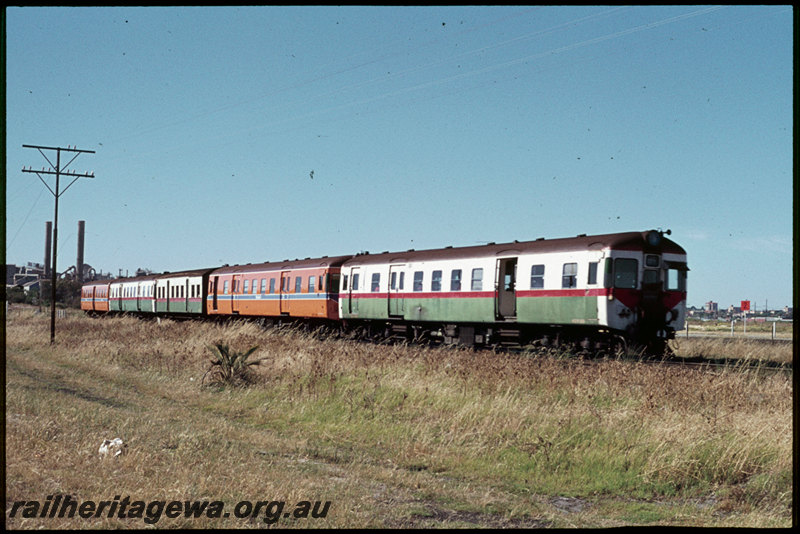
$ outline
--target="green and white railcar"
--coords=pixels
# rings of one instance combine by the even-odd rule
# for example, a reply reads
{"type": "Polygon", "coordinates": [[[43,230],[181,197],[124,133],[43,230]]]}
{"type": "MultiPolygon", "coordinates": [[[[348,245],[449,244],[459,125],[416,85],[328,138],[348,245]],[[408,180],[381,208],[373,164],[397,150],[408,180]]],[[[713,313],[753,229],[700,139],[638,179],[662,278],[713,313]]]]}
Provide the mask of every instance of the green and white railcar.
{"type": "Polygon", "coordinates": [[[116,312],[141,313],[153,313],[153,295],[154,275],[148,275],[132,278],[122,278],[110,283],[109,311],[116,312]]]}
{"type": "Polygon", "coordinates": [[[452,342],[483,343],[503,337],[523,342],[555,335],[592,340],[619,336],[635,339],[668,339],[684,325],[686,292],[686,255],[683,249],[656,231],[650,231],[487,245],[483,246],[357,255],[343,264],[340,289],[340,317],[352,324],[360,324],[371,330],[389,330],[408,335],[424,331],[452,342]]]}
{"type": "Polygon", "coordinates": [[[192,315],[204,315],[206,311],[206,295],[209,274],[213,269],[196,270],[162,274],[155,277],[153,290],[155,310],[157,314],[192,315]]]}

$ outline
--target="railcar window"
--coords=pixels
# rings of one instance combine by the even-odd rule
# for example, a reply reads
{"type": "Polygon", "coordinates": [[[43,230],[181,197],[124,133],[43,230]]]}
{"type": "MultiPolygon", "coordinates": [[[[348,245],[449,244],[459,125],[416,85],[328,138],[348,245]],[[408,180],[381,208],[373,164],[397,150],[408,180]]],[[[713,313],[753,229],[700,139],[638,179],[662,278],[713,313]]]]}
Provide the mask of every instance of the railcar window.
{"type": "Polygon", "coordinates": [[[451,274],[450,291],[461,291],[461,285],[462,269],[455,269],[450,272],[451,274]]]}
{"type": "Polygon", "coordinates": [[[245,294],[249,293],[249,280],[245,280],[244,283],[244,292],[245,294]]]}
{"type": "Polygon", "coordinates": [[[262,278],[260,282],[260,294],[264,294],[266,291],[266,278],[262,278]]]}
{"type": "Polygon", "coordinates": [[[590,285],[597,285],[597,278],[598,266],[599,262],[590,262],[589,265],[588,279],[587,283],[590,285]]]}
{"type": "Polygon", "coordinates": [[[471,283],[471,291],[478,291],[482,290],[483,268],[475,268],[472,270],[471,283]]]}
{"type": "Polygon", "coordinates": [[[270,294],[274,294],[275,292],[275,286],[276,280],[275,278],[271,278],[269,281],[269,292],[270,294]]]}
{"type": "Polygon", "coordinates": [[[544,277],[545,267],[542,263],[537,265],[533,265],[531,269],[531,289],[540,289],[544,287],[544,277]]]}
{"type": "Polygon", "coordinates": [[[423,287],[423,272],[421,271],[414,272],[413,287],[413,291],[422,291],[423,287]]]}
{"type": "Polygon", "coordinates": [[[229,292],[229,282],[227,279],[225,282],[224,280],[223,292],[224,294],[228,294],[229,292]]]}
{"type": "Polygon", "coordinates": [[[371,281],[371,289],[370,287],[371,292],[377,292],[379,291],[380,281],[380,274],[375,272],[372,276],[371,281]]]}
{"type": "Polygon", "coordinates": [[[667,269],[667,276],[665,282],[666,287],[664,288],[668,291],[686,291],[686,273],[684,270],[674,269],[667,269]]]}
{"type": "Polygon", "coordinates": [[[348,275],[344,275],[342,279],[342,290],[345,291],[348,289],[348,275]]]}
{"type": "Polygon", "coordinates": [[[390,289],[394,291],[397,287],[396,286],[397,278],[397,274],[396,272],[392,272],[390,278],[390,289]]]}
{"type": "Polygon", "coordinates": [[[359,281],[360,273],[359,275],[358,273],[353,275],[352,280],[352,290],[357,291],[358,289],[359,281]]]}
{"type": "Polygon", "coordinates": [[[404,282],[405,272],[401,272],[400,274],[398,290],[404,290],[404,282]]]}
{"type": "Polygon", "coordinates": [[[654,284],[659,282],[659,277],[658,270],[654,269],[644,269],[643,282],[645,284],[654,284]]]}
{"type": "Polygon", "coordinates": [[[295,288],[294,292],[296,293],[300,293],[302,289],[302,277],[299,276],[295,278],[295,288]]]}
{"type": "Polygon", "coordinates": [[[315,280],[316,282],[315,276],[311,276],[309,277],[308,288],[308,292],[311,293],[315,291],[315,280]]]}
{"type": "Polygon", "coordinates": [[[630,258],[616,258],[614,262],[614,287],[619,288],[636,289],[638,282],[638,260],[630,258]]]}
{"type": "Polygon", "coordinates": [[[431,291],[441,291],[442,271],[440,270],[435,270],[432,274],[431,291]]]}
{"type": "Polygon", "coordinates": [[[573,288],[577,287],[577,263],[563,263],[562,278],[562,288],[573,288]]]}
{"type": "Polygon", "coordinates": [[[339,285],[339,281],[340,275],[338,274],[331,274],[330,277],[329,282],[326,284],[327,290],[330,293],[336,291],[339,285]]]}

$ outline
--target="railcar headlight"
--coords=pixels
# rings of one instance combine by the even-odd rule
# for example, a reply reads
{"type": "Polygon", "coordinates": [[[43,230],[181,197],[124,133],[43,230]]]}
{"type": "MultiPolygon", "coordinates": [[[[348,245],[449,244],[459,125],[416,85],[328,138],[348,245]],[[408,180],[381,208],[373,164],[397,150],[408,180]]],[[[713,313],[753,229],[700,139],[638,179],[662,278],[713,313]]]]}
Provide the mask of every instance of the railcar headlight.
{"type": "Polygon", "coordinates": [[[649,245],[653,247],[658,247],[661,243],[662,238],[663,236],[661,232],[655,230],[651,230],[646,234],[646,239],[649,245]]]}

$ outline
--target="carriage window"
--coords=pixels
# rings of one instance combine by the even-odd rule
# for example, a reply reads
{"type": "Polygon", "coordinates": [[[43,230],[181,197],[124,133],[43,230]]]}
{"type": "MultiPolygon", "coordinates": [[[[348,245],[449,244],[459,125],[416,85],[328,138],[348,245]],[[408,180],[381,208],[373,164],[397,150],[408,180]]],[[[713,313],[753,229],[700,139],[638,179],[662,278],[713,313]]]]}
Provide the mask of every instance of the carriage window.
{"type": "Polygon", "coordinates": [[[404,290],[404,282],[405,272],[401,272],[400,274],[398,290],[404,290]]]}
{"type": "Polygon", "coordinates": [[[666,272],[665,289],[668,291],[686,291],[686,281],[687,277],[685,264],[679,268],[669,268],[666,272]]]}
{"type": "Polygon", "coordinates": [[[266,279],[264,278],[262,278],[260,284],[260,293],[263,294],[266,292],[266,279]]]}
{"type": "Polygon", "coordinates": [[[483,268],[475,268],[472,270],[471,285],[471,291],[478,291],[482,290],[482,286],[483,268]]]}
{"type": "Polygon", "coordinates": [[[451,276],[450,291],[461,291],[461,281],[462,269],[455,269],[451,271],[451,276]]]}
{"type": "Polygon", "coordinates": [[[597,285],[597,275],[599,262],[589,262],[588,282],[586,282],[590,285],[597,285]]]}
{"type": "Polygon", "coordinates": [[[423,287],[423,271],[415,271],[414,274],[413,287],[413,291],[422,291],[423,287]]]}
{"type": "Polygon", "coordinates": [[[331,274],[328,282],[326,285],[328,293],[337,291],[339,285],[339,281],[340,275],[338,274],[331,274]]]}
{"type": "Polygon", "coordinates": [[[308,292],[311,293],[315,291],[315,280],[316,282],[315,276],[310,276],[309,279],[308,288],[308,292]]]}
{"type": "Polygon", "coordinates": [[[360,274],[356,273],[358,274],[353,274],[352,279],[352,290],[358,290],[359,280],[360,274]]]}
{"type": "Polygon", "coordinates": [[[540,289],[544,287],[544,275],[545,267],[542,263],[538,265],[533,265],[531,269],[531,289],[540,289]]]}
{"type": "Polygon", "coordinates": [[[229,281],[225,280],[227,281],[224,281],[224,285],[223,292],[224,294],[228,294],[229,290],[229,281]]]}
{"type": "Polygon", "coordinates": [[[390,282],[390,289],[394,291],[397,287],[396,286],[397,279],[397,275],[396,271],[391,273],[390,282]]]}
{"type": "Polygon", "coordinates": [[[372,276],[371,281],[371,291],[373,292],[377,292],[379,291],[380,281],[380,274],[375,272],[372,276]]]}
{"type": "Polygon", "coordinates": [[[442,270],[435,270],[432,274],[432,280],[431,291],[441,291],[442,270]]]}
{"type": "Polygon", "coordinates": [[[562,288],[573,288],[577,287],[577,263],[566,263],[563,265],[562,278],[562,288]]]}
{"type": "Polygon", "coordinates": [[[276,280],[275,278],[271,278],[269,282],[269,293],[274,295],[275,291],[276,280]]]}
{"type": "Polygon", "coordinates": [[[302,288],[302,277],[299,276],[295,278],[295,288],[294,292],[296,293],[300,293],[302,288]]]}
{"type": "Polygon", "coordinates": [[[342,290],[345,291],[348,289],[348,275],[343,275],[342,282],[342,290]]]}
{"type": "Polygon", "coordinates": [[[245,280],[244,283],[244,291],[242,291],[246,294],[249,293],[249,280],[245,280]]]}
{"type": "Polygon", "coordinates": [[[638,262],[636,259],[628,258],[616,258],[614,262],[614,287],[621,288],[635,289],[637,287],[638,279],[638,262]]]}

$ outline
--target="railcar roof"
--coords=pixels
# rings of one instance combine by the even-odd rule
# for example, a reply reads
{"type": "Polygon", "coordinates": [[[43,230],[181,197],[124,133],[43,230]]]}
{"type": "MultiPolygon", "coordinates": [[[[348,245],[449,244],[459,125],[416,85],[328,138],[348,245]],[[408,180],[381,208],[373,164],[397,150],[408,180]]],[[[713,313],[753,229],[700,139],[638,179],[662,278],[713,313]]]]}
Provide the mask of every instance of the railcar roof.
{"type": "Polygon", "coordinates": [[[310,258],[291,260],[287,260],[276,262],[268,262],[252,264],[244,264],[228,266],[224,266],[214,270],[214,275],[228,274],[257,271],[272,271],[293,269],[306,268],[338,267],[353,256],[343,256],[327,257],[317,258],[310,258]]]}
{"type": "Polygon", "coordinates": [[[130,277],[124,277],[111,280],[107,281],[113,284],[128,283],[133,283],[145,281],[154,279],[159,277],[159,274],[149,274],[145,275],[130,277]]]}
{"type": "Polygon", "coordinates": [[[136,283],[158,279],[183,277],[190,276],[202,276],[213,271],[216,268],[207,268],[203,269],[197,269],[174,272],[154,273],[146,275],[124,278],[119,278],[107,281],[108,282],[114,284],[119,284],[136,283]]]}
{"type": "Polygon", "coordinates": [[[438,249],[398,252],[385,252],[377,254],[360,254],[353,257],[345,265],[361,265],[383,263],[397,263],[415,261],[424,261],[502,256],[518,254],[565,252],[583,250],[599,250],[607,248],[617,250],[644,250],[649,252],[685,254],[685,250],[676,243],[663,235],[659,247],[651,247],[647,242],[646,236],[650,231],[595,235],[591,236],[583,235],[567,238],[545,239],[541,238],[534,241],[516,241],[509,243],[490,243],[486,245],[459,247],[449,247],[438,249]]]}
{"type": "Polygon", "coordinates": [[[116,281],[115,279],[106,279],[102,280],[96,280],[84,282],[81,287],[95,286],[102,285],[108,285],[116,281]]]}
{"type": "Polygon", "coordinates": [[[157,279],[166,278],[187,277],[198,276],[202,276],[209,273],[214,271],[217,268],[206,268],[202,269],[198,269],[182,271],[174,272],[166,272],[153,276],[153,278],[159,278],[157,279]]]}

